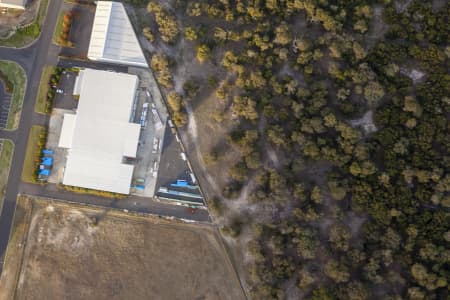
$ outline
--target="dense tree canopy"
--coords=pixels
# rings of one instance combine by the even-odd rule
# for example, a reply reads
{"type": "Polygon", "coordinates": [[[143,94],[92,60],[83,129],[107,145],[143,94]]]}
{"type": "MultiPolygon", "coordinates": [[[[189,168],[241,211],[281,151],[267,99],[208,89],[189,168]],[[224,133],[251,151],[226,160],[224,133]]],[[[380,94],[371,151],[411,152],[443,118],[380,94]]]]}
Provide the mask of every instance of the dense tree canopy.
{"type": "MultiPolygon", "coordinates": [[[[244,186],[252,187],[248,195],[250,204],[271,207],[275,212],[270,219],[230,220],[223,233],[238,238],[243,226],[249,227],[254,239],[245,246],[252,258],[247,266],[251,295],[253,299],[438,299],[448,299],[450,271],[450,87],[449,4],[441,1],[287,0],[207,0],[201,1],[177,1],[177,8],[198,25],[184,27],[184,38],[195,45],[197,59],[203,66],[209,63],[217,65],[227,74],[215,85],[215,99],[222,107],[220,122],[226,114],[234,123],[227,141],[227,147],[238,153],[240,158],[223,163],[230,166],[228,184],[212,204],[217,213],[223,212],[229,201],[238,196],[244,186]],[[202,22],[212,22],[214,26],[206,30],[202,22]],[[278,163],[272,156],[282,158],[278,163]]],[[[156,17],[162,39],[173,44],[179,36],[175,18],[164,16],[165,25],[158,21],[158,13],[168,16],[164,9],[153,2],[148,8],[156,17]]],[[[173,86],[167,58],[158,54],[150,60],[160,83],[170,90],[173,86]]],[[[182,96],[172,92],[169,96],[170,108],[184,117],[182,96]]],[[[187,82],[184,89],[188,97],[195,98],[199,93],[191,93],[193,82],[187,82]]],[[[209,157],[219,161],[224,155],[212,152],[209,157]]]]}

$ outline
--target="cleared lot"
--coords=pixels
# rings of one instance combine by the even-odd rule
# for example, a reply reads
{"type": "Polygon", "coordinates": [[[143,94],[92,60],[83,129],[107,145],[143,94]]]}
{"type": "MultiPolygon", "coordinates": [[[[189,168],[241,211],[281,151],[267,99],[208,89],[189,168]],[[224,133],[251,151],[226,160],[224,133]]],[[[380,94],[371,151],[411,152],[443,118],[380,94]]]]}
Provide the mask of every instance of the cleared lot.
{"type": "Polygon", "coordinates": [[[14,229],[7,253],[3,274],[0,283],[0,299],[195,299],[244,299],[240,286],[215,229],[209,226],[177,223],[157,218],[134,216],[120,212],[83,207],[21,197],[18,202],[15,218],[14,229]]]}

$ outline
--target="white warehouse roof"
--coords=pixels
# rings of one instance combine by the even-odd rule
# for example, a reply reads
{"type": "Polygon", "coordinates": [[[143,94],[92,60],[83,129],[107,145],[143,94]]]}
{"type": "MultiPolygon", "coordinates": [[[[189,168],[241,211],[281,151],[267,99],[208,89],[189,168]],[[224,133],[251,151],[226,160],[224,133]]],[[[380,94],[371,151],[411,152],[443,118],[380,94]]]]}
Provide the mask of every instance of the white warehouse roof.
{"type": "Polygon", "coordinates": [[[28,0],[0,0],[0,7],[14,8],[19,9],[25,9],[28,0]]]}
{"type": "Polygon", "coordinates": [[[80,70],[79,82],[80,96],[76,115],[65,114],[59,144],[63,148],[68,148],[68,155],[62,184],[125,194],[129,195],[134,166],[123,162],[125,157],[135,158],[137,149],[140,131],[140,124],[129,123],[138,86],[138,77],[134,75],[89,69],[80,70]]]}
{"type": "Polygon", "coordinates": [[[72,148],[72,143],[74,130],[76,122],[76,115],[74,114],[64,114],[63,118],[63,122],[61,132],[65,134],[60,135],[59,145],[58,146],[62,148],[68,148],[66,149],[72,148]]]}
{"type": "Polygon", "coordinates": [[[97,4],[88,53],[88,58],[92,60],[107,62],[112,63],[142,67],[148,67],[146,60],[130,21],[122,3],[107,1],[98,1],[97,4]]]}

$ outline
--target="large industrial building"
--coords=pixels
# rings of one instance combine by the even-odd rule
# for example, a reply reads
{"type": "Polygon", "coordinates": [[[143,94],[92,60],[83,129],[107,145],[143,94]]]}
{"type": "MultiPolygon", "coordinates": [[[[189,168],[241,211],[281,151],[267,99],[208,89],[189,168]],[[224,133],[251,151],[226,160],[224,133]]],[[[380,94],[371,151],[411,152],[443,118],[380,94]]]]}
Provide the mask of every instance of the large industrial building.
{"type": "Polygon", "coordinates": [[[62,184],[124,194],[129,194],[134,169],[134,165],[130,163],[136,156],[141,126],[131,122],[138,85],[138,77],[134,75],[89,69],[80,70],[79,75],[75,84],[74,94],[79,95],[79,101],[76,114],[65,114],[58,147],[66,148],[68,152],[66,165],[62,184]]]}
{"type": "Polygon", "coordinates": [[[122,3],[107,1],[97,1],[95,16],[88,52],[88,58],[95,61],[148,68],[148,65],[133,28],[122,3]]]}

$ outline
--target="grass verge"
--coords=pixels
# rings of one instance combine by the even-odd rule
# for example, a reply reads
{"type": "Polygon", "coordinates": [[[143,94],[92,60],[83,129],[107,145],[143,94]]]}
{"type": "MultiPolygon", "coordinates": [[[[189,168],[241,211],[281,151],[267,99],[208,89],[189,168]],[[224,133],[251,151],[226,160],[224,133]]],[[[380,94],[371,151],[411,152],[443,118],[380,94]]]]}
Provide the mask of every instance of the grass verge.
{"type": "Polygon", "coordinates": [[[40,6],[36,16],[34,22],[22,28],[20,28],[10,37],[6,39],[0,39],[0,46],[13,47],[20,48],[28,45],[38,38],[47,11],[49,0],[41,0],[40,6]]]}
{"type": "Polygon", "coordinates": [[[11,130],[16,129],[20,120],[20,117],[26,85],[26,80],[25,71],[17,63],[9,61],[0,61],[0,72],[6,76],[13,86],[13,90],[11,100],[10,109],[6,126],[6,129],[11,130]]]}
{"type": "Polygon", "coordinates": [[[53,37],[52,39],[54,44],[61,45],[59,42],[61,34],[62,34],[64,16],[67,11],[61,11],[58,17],[57,24],[56,23],[55,29],[53,33],[53,37]]]}
{"type": "Polygon", "coordinates": [[[39,148],[40,136],[41,134],[45,133],[45,128],[42,126],[34,125],[31,129],[29,137],[26,151],[26,155],[22,172],[22,180],[31,183],[35,183],[36,161],[39,161],[40,157],[40,146],[39,148]]]}
{"type": "Polygon", "coordinates": [[[37,15],[36,22],[41,25],[42,25],[43,21],[44,22],[46,14],[47,14],[47,10],[49,2],[49,0],[40,0],[43,2],[41,2],[39,10],[37,15]]]}
{"type": "Polygon", "coordinates": [[[7,185],[11,163],[12,158],[14,150],[14,143],[10,140],[2,140],[2,144],[0,152],[0,211],[3,205],[3,201],[7,185]]]}
{"type": "Polygon", "coordinates": [[[33,210],[32,201],[25,196],[20,195],[17,200],[17,204],[14,213],[13,224],[10,233],[10,237],[7,250],[5,252],[4,257],[2,257],[2,261],[7,262],[7,267],[9,267],[11,271],[7,276],[2,276],[0,279],[0,297],[4,297],[1,299],[15,299],[16,288],[17,288],[20,272],[23,261],[23,257],[25,248],[24,246],[28,236],[28,230],[30,225],[31,217],[33,210]]]}
{"type": "Polygon", "coordinates": [[[47,112],[47,103],[48,103],[47,99],[50,86],[49,85],[51,75],[55,72],[55,67],[50,65],[46,65],[43,70],[40,81],[39,89],[37,99],[35,106],[35,111],[39,113],[46,114],[47,112]]]}
{"type": "Polygon", "coordinates": [[[59,187],[64,189],[67,191],[75,193],[80,194],[92,195],[97,196],[114,199],[123,199],[127,197],[126,195],[105,191],[90,189],[79,187],[60,184],[59,187]]]}
{"type": "Polygon", "coordinates": [[[72,24],[73,20],[73,16],[71,11],[70,10],[66,10],[61,12],[60,11],[55,29],[53,33],[53,43],[58,45],[62,47],[73,47],[73,43],[69,40],[70,34],[70,28],[72,24]]]}

